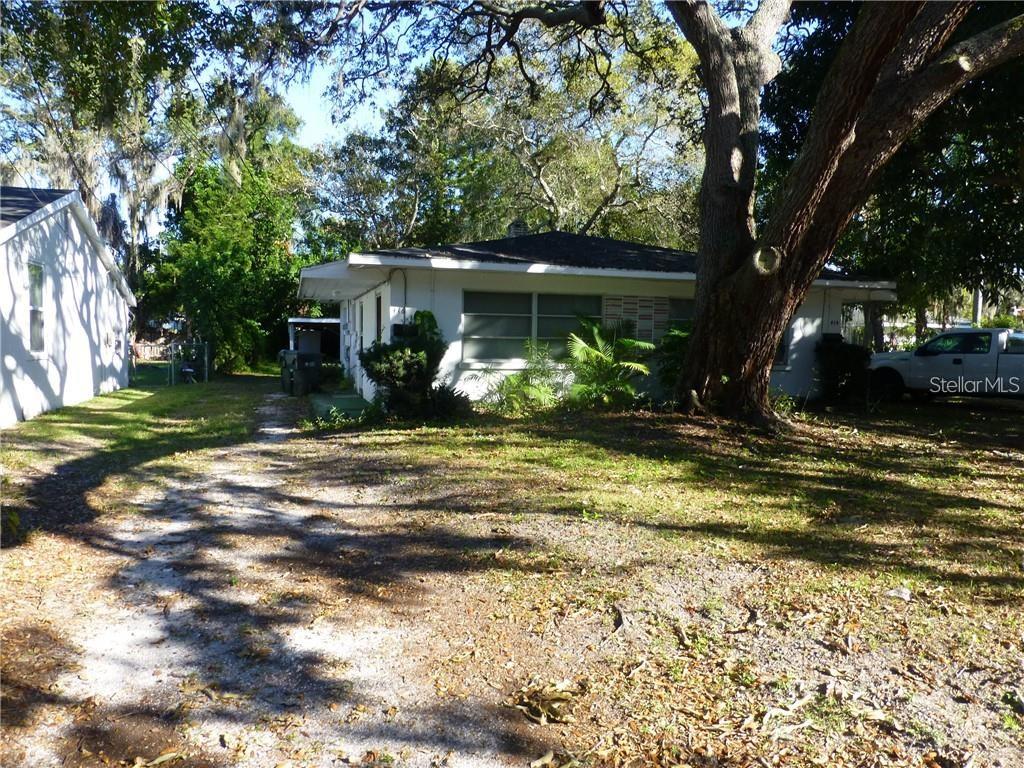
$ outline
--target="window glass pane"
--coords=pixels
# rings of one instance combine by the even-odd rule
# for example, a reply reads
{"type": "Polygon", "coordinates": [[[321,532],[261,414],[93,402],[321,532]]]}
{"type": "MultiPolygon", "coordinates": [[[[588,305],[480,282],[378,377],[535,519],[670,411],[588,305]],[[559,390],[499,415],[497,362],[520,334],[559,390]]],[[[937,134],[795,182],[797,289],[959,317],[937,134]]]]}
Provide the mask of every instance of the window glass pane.
{"type": "Polygon", "coordinates": [[[953,334],[938,337],[931,342],[929,342],[927,346],[930,351],[947,354],[954,353],[958,353],[962,351],[963,343],[965,336],[961,334],[953,334]]]}
{"type": "Polygon", "coordinates": [[[30,264],[28,268],[29,272],[30,290],[30,305],[34,307],[41,307],[43,302],[43,271],[41,265],[30,264]]]}
{"type": "Polygon", "coordinates": [[[673,299],[669,298],[669,315],[671,321],[686,320],[692,319],[694,311],[695,302],[691,299],[673,299]]]}
{"type": "Polygon", "coordinates": [[[531,317],[512,316],[472,315],[468,314],[464,316],[464,336],[513,337],[523,339],[528,338],[531,333],[531,317]]]}
{"type": "Polygon", "coordinates": [[[470,292],[472,291],[464,291],[464,313],[516,314],[527,315],[532,314],[532,295],[528,293],[470,292]]]}
{"type": "Polygon", "coordinates": [[[966,341],[964,345],[964,352],[968,354],[988,354],[991,348],[991,334],[973,334],[965,337],[966,341]]]}
{"type": "Polygon", "coordinates": [[[1006,353],[1013,354],[1024,354],[1024,335],[1010,335],[1007,340],[1006,349],[1006,353]]]}
{"type": "Polygon", "coordinates": [[[552,294],[539,294],[538,299],[538,315],[565,315],[572,316],[579,315],[600,317],[602,310],[601,296],[556,295],[552,294]]]}
{"type": "Polygon", "coordinates": [[[43,333],[43,314],[42,310],[34,309],[30,311],[30,350],[33,352],[40,352],[44,350],[43,333]]]}
{"type": "Polygon", "coordinates": [[[539,339],[550,338],[559,338],[563,340],[567,337],[569,333],[578,332],[582,329],[578,318],[574,317],[538,317],[537,326],[537,335],[539,339]]]}
{"type": "Polygon", "coordinates": [[[556,360],[563,360],[568,357],[567,340],[567,336],[560,339],[543,339],[538,341],[547,347],[549,355],[556,360]]]}
{"type": "Polygon", "coordinates": [[[525,339],[463,338],[463,358],[469,360],[496,360],[517,359],[525,357],[525,339]]]}

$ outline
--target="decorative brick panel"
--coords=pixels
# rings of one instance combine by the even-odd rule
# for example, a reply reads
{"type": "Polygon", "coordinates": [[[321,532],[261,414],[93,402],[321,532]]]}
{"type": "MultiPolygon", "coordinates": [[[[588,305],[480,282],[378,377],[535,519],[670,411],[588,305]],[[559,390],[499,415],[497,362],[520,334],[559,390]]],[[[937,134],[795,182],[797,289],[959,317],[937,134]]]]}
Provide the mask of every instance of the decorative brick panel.
{"type": "Polygon", "coordinates": [[[602,315],[603,322],[609,323],[623,320],[633,322],[637,339],[656,342],[667,332],[669,321],[669,299],[665,297],[613,296],[604,296],[603,300],[602,315]]]}

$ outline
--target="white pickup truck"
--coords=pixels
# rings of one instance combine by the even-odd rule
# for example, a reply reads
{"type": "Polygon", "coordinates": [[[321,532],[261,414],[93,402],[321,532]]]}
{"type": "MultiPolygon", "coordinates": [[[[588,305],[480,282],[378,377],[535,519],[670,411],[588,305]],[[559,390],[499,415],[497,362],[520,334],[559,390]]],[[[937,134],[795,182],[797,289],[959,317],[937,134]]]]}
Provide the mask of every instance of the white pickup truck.
{"type": "Polygon", "coordinates": [[[919,397],[935,395],[975,395],[1024,397],[1024,332],[1001,329],[964,328],[949,331],[935,337],[913,351],[874,353],[870,362],[872,389],[875,396],[881,399],[896,400],[906,392],[919,397]]]}

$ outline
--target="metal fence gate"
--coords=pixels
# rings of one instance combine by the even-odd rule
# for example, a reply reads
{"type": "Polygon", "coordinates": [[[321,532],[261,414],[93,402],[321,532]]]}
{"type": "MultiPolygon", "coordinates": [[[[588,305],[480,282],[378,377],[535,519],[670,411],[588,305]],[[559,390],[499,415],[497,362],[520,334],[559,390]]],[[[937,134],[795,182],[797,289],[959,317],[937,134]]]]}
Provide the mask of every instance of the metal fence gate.
{"type": "Polygon", "coordinates": [[[209,351],[207,342],[195,342],[162,344],[142,342],[132,344],[131,385],[140,387],[153,386],[170,386],[181,384],[205,382],[209,381],[209,351]]]}

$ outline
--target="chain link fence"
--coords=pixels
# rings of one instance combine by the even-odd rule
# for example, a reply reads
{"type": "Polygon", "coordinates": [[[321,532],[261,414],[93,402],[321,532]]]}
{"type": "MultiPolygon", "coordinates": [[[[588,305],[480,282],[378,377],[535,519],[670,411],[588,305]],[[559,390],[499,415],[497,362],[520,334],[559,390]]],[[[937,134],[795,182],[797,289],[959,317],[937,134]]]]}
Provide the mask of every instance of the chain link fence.
{"type": "Polygon", "coordinates": [[[176,342],[165,344],[142,342],[137,342],[132,345],[131,385],[139,387],[169,386],[205,382],[209,381],[209,350],[207,342],[176,342]]]}

